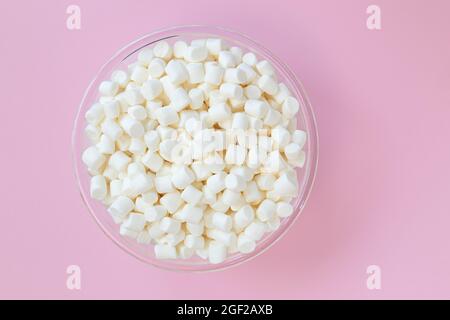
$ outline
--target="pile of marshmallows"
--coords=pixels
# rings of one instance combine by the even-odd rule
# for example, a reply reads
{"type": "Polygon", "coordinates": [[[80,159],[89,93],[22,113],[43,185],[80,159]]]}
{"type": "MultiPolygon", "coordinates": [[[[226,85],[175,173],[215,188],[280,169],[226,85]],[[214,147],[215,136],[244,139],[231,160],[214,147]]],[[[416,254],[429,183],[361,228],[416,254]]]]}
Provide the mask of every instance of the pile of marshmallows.
{"type": "Polygon", "coordinates": [[[92,144],[81,154],[91,176],[90,196],[104,203],[115,222],[120,224],[121,235],[133,238],[143,244],[153,244],[156,257],[160,259],[187,259],[195,255],[214,263],[222,263],[230,253],[251,253],[265,233],[276,230],[280,225],[282,219],[292,214],[293,208],[290,203],[296,196],[298,191],[296,167],[303,167],[305,160],[304,146],[307,133],[297,129],[296,115],[299,109],[299,102],[292,96],[286,85],[277,81],[274,67],[266,60],[259,61],[253,52],[244,53],[240,47],[227,47],[222,39],[201,39],[190,42],[178,41],[172,45],[164,41],[143,49],[137,55],[137,61],[128,66],[128,71],[118,70],[113,72],[110,79],[102,82],[99,87],[100,99],[84,114],[88,124],[84,131],[92,144]]]}

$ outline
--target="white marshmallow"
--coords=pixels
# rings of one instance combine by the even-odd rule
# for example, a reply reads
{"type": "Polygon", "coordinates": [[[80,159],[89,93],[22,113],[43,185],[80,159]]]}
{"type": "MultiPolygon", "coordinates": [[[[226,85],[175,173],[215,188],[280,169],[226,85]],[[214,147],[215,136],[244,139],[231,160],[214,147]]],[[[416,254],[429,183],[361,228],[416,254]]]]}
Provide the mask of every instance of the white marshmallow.
{"type": "Polygon", "coordinates": [[[189,83],[194,84],[198,84],[203,82],[205,77],[205,69],[203,63],[187,63],[186,67],[188,74],[189,83]]]}
{"type": "Polygon", "coordinates": [[[208,111],[210,118],[212,121],[217,122],[223,121],[229,119],[231,116],[231,110],[227,104],[225,103],[220,103],[209,107],[208,111]]]}
{"type": "Polygon", "coordinates": [[[120,109],[120,105],[119,101],[115,100],[111,101],[110,101],[103,103],[103,106],[104,114],[107,118],[112,119],[117,118],[119,115],[121,110],[120,109]]]}
{"type": "Polygon", "coordinates": [[[189,46],[186,50],[185,55],[184,57],[186,61],[191,62],[201,62],[205,60],[207,58],[208,54],[208,49],[204,46],[189,46]]]}
{"type": "Polygon", "coordinates": [[[181,223],[178,221],[169,217],[166,217],[162,218],[159,225],[160,229],[164,231],[165,232],[175,234],[179,232],[181,227],[181,223]]]}
{"type": "Polygon", "coordinates": [[[233,83],[222,83],[220,87],[220,94],[225,97],[229,99],[242,99],[243,95],[243,90],[241,86],[237,84],[233,83]]]}
{"type": "Polygon", "coordinates": [[[245,104],[244,109],[246,113],[252,116],[260,119],[264,117],[265,116],[267,112],[269,107],[267,103],[261,100],[254,100],[250,99],[245,102],[245,104]]]}
{"type": "Polygon", "coordinates": [[[276,213],[276,204],[272,200],[266,199],[259,204],[259,205],[256,211],[256,216],[257,216],[259,220],[264,222],[268,221],[274,217],[276,213]]]}
{"type": "Polygon", "coordinates": [[[195,250],[191,248],[189,248],[184,245],[178,245],[177,248],[178,256],[182,259],[188,259],[192,257],[195,252],[195,250]]]}
{"type": "Polygon", "coordinates": [[[151,238],[154,239],[158,239],[162,237],[165,233],[163,230],[161,230],[159,221],[155,222],[153,222],[148,229],[148,233],[151,238]]]}
{"type": "Polygon", "coordinates": [[[189,185],[185,187],[181,194],[181,198],[186,202],[192,205],[195,205],[199,203],[202,197],[202,192],[198,190],[198,189],[191,185],[189,185]]]}
{"type": "Polygon", "coordinates": [[[146,67],[138,65],[133,68],[133,69],[130,76],[130,80],[131,80],[137,83],[141,84],[146,81],[148,77],[148,72],[146,67]]]}
{"type": "Polygon", "coordinates": [[[254,53],[250,52],[244,54],[242,58],[243,62],[250,66],[255,66],[258,61],[256,55],[254,53]]]}
{"type": "Polygon", "coordinates": [[[281,113],[276,110],[272,108],[269,107],[265,117],[264,118],[264,124],[270,127],[273,127],[277,125],[281,122],[282,118],[281,113]]]}
{"type": "Polygon", "coordinates": [[[179,220],[191,223],[199,223],[203,217],[203,210],[199,207],[190,204],[186,204],[181,210],[176,213],[175,213],[174,217],[179,220]]]}
{"type": "Polygon", "coordinates": [[[237,241],[237,248],[240,253],[244,253],[245,254],[250,253],[254,251],[256,247],[256,245],[255,241],[244,234],[240,234],[237,241]]]}
{"type": "Polygon", "coordinates": [[[154,56],[162,59],[167,60],[171,58],[172,54],[172,49],[170,45],[170,44],[163,40],[164,41],[161,41],[157,42],[153,48],[153,52],[154,56]]]}
{"type": "Polygon", "coordinates": [[[101,128],[102,132],[109,136],[113,141],[115,141],[119,139],[119,138],[123,133],[123,131],[121,127],[115,121],[108,119],[102,123],[102,124],[101,128]]]}
{"type": "Polygon", "coordinates": [[[140,213],[133,212],[128,215],[127,219],[123,222],[122,227],[131,230],[138,232],[142,231],[144,228],[146,221],[144,215],[140,213]]]}
{"type": "Polygon", "coordinates": [[[270,76],[266,75],[262,75],[258,80],[258,82],[257,83],[259,88],[264,92],[270,95],[275,95],[278,91],[278,85],[276,81],[270,76]]]}
{"type": "Polygon", "coordinates": [[[163,176],[157,176],[154,181],[155,187],[158,193],[163,194],[163,193],[167,193],[175,191],[175,189],[172,184],[170,175],[167,175],[163,176]]]}
{"type": "Polygon", "coordinates": [[[184,88],[181,87],[176,89],[173,93],[170,98],[171,100],[171,104],[177,112],[179,112],[188,106],[191,102],[190,98],[187,92],[184,88]]]}
{"type": "Polygon", "coordinates": [[[153,177],[144,173],[138,173],[133,176],[131,182],[133,187],[133,191],[137,194],[141,194],[151,190],[153,187],[153,177]]]}
{"type": "Polygon", "coordinates": [[[107,194],[107,186],[105,178],[101,175],[96,175],[91,178],[90,187],[90,194],[92,198],[99,200],[101,200],[105,198],[107,194]]]}
{"type": "Polygon", "coordinates": [[[120,88],[125,88],[129,81],[129,78],[128,73],[122,70],[117,70],[113,72],[111,76],[111,80],[119,85],[120,88]]]}
{"type": "Polygon", "coordinates": [[[232,68],[236,66],[237,64],[237,63],[233,54],[229,51],[220,51],[218,55],[218,63],[224,68],[232,68]]]}
{"type": "Polygon", "coordinates": [[[208,254],[209,262],[213,264],[217,264],[222,262],[226,259],[227,249],[225,245],[217,241],[212,241],[209,243],[208,250],[208,254]]]}
{"type": "Polygon", "coordinates": [[[184,244],[187,248],[196,249],[200,249],[204,247],[204,239],[202,236],[198,236],[191,234],[187,234],[184,240],[184,244]]]}
{"type": "Polygon", "coordinates": [[[88,168],[94,170],[98,170],[104,163],[106,159],[102,153],[94,146],[91,146],[84,151],[82,155],[82,160],[86,165],[88,168]]]}
{"type": "Polygon", "coordinates": [[[249,99],[256,100],[260,99],[262,92],[257,86],[253,85],[248,85],[244,90],[245,96],[249,99]]]}
{"type": "Polygon", "coordinates": [[[132,137],[135,138],[139,138],[143,136],[145,132],[145,130],[142,124],[138,121],[134,119],[130,116],[128,115],[124,115],[120,120],[120,124],[125,131],[126,132],[132,137]]]}
{"type": "Polygon", "coordinates": [[[111,96],[115,96],[118,92],[119,88],[119,86],[116,82],[112,81],[102,81],[99,87],[99,91],[101,95],[111,97],[111,96]]]}
{"type": "Polygon", "coordinates": [[[207,179],[207,183],[206,185],[210,191],[216,194],[224,190],[226,186],[225,185],[225,181],[226,175],[224,172],[220,172],[211,176],[207,179]]]}
{"type": "Polygon", "coordinates": [[[172,214],[176,212],[177,210],[181,205],[183,201],[179,192],[173,191],[175,192],[171,192],[167,193],[160,198],[160,203],[166,208],[168,212],[172,214]]]}
{"type": "Polygon", "coordinates": [[[165,70],[165,61],[159,58],[154,58],[156,59],[152,59],[148,66],[148,70],[149,76],[153,79],[157,79],[161,77],[164,74],[165,70]]]}
{"type": "Polygon", "coordinates": [[[205,65],[205,72],[204,81],[207,83],[215,85],[220,85],[222,81],[225,71],[226,70],[216,63],[209,63],[205,65]]]}
{"type": "Polygon", "coordinates": [[[203,234],[204,230],[204,222],[201,222],[197,224],[193,223],[186,223],[186,228],[189,233],[195,236],[200,236],[203,234]]]}
{"type": "Polygon", "coordinates": [[[272,76],[275,74],[275,70],[272,65],[271,63],[266,60],[262,60],[255,65],[258,72],[262,75],[272,76]]]}
{"type": "Polygon", "coordinates": [[[263,236],[266,231],[266,225],[263,223],[258,221],[254,221],[248,225],[245,229],[243,234],[250,239],[254,240],[255,241],[259,241],[263,236]]]}
{"type": "Polygon", "coordinates": [[[154,56],[153,51],[151,48],[143,48],[143,49],[139,51],[137,60],[143,65],[146,66],[150,63],[154,56]]]}
{"type": "Polygon", "coordinates": [[[144,213],[146,221],[153,222],[161,220],[162,218],[166,216],[167,212],[167,211],[164,206],[160,205],[154,205],[156,206],[152,206],[146,209],[144,213]]]}
{"type": "Polygon", "coordinates": [[[283,173],[282,173],[278,179],[274,182],[274,190],[281,196],[295,196],[298,191],[296,176],[291,174],[283,173]]]}
{"type": "Polygon", "coordinates": [[[207,39],[206,44],[206,46],[209,51],[209,53],[215,56],[219,54],[224,48],[224,44],[222,39],[216,38],[210,38],[212,39],[207,39]]]}
{"type": "Polygon", "coordinates": [[[168,76],[172,83],[176,84],[174,85],[179,85],[183,83],[189,79],[189,74],[185,64],[178,60],[170,60],[166,66],[165,70],[168,76]]]}
{"type": "Polygon", "coordinates": [[[191,108],[195,110],[198,109],[199,109],[203,106],[204,98],[202,90],[201,90],[197,88],[194,88],[190,90],[188,94],[191,102],[191,108]]]}
{"type": "Polygon", "coordinates": [[[237,228],[242,229],[244,228],[251,223],[254,219],[255,215],[253,207],[249,205],[245,205],[236,212],[233,217],[234,224],[237,228]]]}
{"type": "Polygon", "coordinates": [[[239,68],[227,68],[225,71],[223,79],[225,83],[226,82],[232,83],[241,84],[245,83],[247,80],[247,76],[245,72],[241,69],[239,68]]]}
{"type": "Polygon", "coordinates": [[[159,123],[164,126],[167,126],[175,123],[178,122],[179,118],[177,111],[174,107],[170,106],[166,106],[158,109],[155,111],[155,115],[159,123]]]}
{"type": "Polygon", "coordinates": [[[113,154],[115,150],[115,144],[113,140],[108,136],[104,134],[102,136],[101,134],[100,140],[96,145],[97,148],[99,152],[100,152],[103,154],[113,154]]]}
{"type": "Polygon", "coordinates": [[[158,79],[150,79],[146,81],[145,81],[140,89],[140,91],[144,98],[148,100],[152,100],[156,98],[161,95],[163,91],[163,87],[161,83],[158,79]]]}
{"type": "Polygon", "coordinates": [[[289,95],[284,101],[282,105],[282,112],[285,117],[289,119],[294,117],[297,113],[299,110],[299,102],[294,98],[290,96],[289,95]]]}
{"type": "Polygon", "coordinates": [[[173,53],[174,57],[180,59],[184,58],[184,56],[188,46],[186,42],[182,41],[178,41],[174,43],[173,48],[173,53]]]}
{"type": "Polygon", "coordinates": [[[123,172],[131,161],[131,158],[127,156],[124,152],[120,151],[116,151],[109,159],[109,166],[110,166],[118,172],[123,172]]]}
{"type": "Polygon", "coordinates": [[[244,179],[240,176],[231,173],[227,175],[225,179],[225,184],[226,188],[230,190],[239,192],[244,190],[246,186],[246,183],[244,179]]]}
{"type": "Polygon", "coordinates": [[[233,221],[231,216],[221,212],[214,212],[212,215],[212,225],[216,228],[223,231],[228,232],[232,231],[231,230],[233,221]]]}
{"type": "Polygon", "coordinates": [[[108,209],[108,211],[113,217],[118,218],[125,218],[128,214],[130,212],[134,209],[134,205],[133,201],[129,198],[124,196],[118,196],[110,206],[108,209]]]}
{"type": "Polygon", "coordinates": [[[176,248],[167,244],[156,244],[154,247],[155,257],[158,259],[176,259],[177,257],[177,255],[176,248]]]}
{"type": "Polygon", "coordinates": [[[240,192],[236,192],[228,189],[223,190],[222,201],[226,204],[230,206],[233,206],[239,204],[242,200],[242,196],[240,192]]]}
{"type": "Polygon", "coordinates": [[[269,191],[273,189],[276,178],[274,175],[270,174],[263,173],[256,176],[255,180],[260,190],[267,191],[269,191]]]}
{"type": "Polygon", "coordinates": [[[193,171],[186,166],[181,166],[181,167],[175,170],[172,175],[172,182],[174,186],[178,189],[183,189],[185,188],[193,182],[195,181],[195,175],[193,171]]]}

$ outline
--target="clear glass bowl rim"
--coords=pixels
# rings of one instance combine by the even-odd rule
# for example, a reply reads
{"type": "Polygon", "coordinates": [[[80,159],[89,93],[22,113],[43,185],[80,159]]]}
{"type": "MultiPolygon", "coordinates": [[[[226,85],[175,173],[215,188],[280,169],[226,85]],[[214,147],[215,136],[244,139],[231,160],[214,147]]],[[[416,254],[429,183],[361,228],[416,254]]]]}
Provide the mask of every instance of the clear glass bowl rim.
{"type": "Polygon", "coordinates": [[[315,116],[305,89],[292,70],[269,50],[249,37],[239,32],[218,26],[200,25],[181,25],[158,29],[146,34],[122,47],[101,67],[92,80],[85,91],[77,112],[72,133],[72,154],[75,176],[81,197],[90,214],[103,232],[121,249],[143,262],[167,270],[176,271],[203,272],[224,270],[251,260],[265,252],[284,236],[298,218],[303,210],[311,192],[316,176],[319,154],[318,131],[315,116]],[[89,191],[84,189],[81,181],[80,170],[84,170],[80,151],[77,146],[80,130],[84,130],[84,120],[83,107],[88,103],[87,98],[92,90],[97,90],[94,84],[98,81],[101,74],[106,71],[117,58],[125,53],[123,60],[134,53],[151,44],[170,38],[183,35],[184,34],[202,34],[231,39],[233,43],[240,42],[251,48],[258,55],[262,55],[274,65],[278,73],[283,75],[294,95],[300,100],[302,113],[305,119],[306,130],[308,134],[308,151],[306,156],[305,173],[304,181],[294,205],[294,212],[290,217],[285,218],[279,229],[270,233],[257,243],[257,248],[250,254],[238,254],[234,259],[227,259],[219,264],[184,265],[177,262],[182,260],[158,260],[154,258],[141,256],[114,237],[102,222],[90,205],[91,199],[89,195],[89,191]],[[137,45],[144,42],[144,45],[137,45]]]}

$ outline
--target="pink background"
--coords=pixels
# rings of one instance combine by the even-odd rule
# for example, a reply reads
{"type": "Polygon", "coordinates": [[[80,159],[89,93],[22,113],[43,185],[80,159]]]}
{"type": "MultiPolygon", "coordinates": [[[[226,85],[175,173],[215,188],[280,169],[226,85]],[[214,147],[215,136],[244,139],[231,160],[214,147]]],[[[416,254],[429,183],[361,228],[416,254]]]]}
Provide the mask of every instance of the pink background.
{"type": "Polygon", "coordinates": [[[0,1],[1,86],[2,120],[0,135],[2,143],[1,167],[0,298],[160,298],[285,298],[289,299],[328,298],[450,298],[450,143],[450,25],[448,1],[403,0],[253,1],[228,0],[211,4],[212,0],[198,1],[0,1]],[[253,261],[224,272],[205,274],[186,274],[158,270],[139,262],[116,247],[98,228],[82,203],[73,174],[70,141],[74,117],[85,88],[101,65],[120,47],[143,34],[162,27],[180,24],[208,24],[225,26],[245,33],[269,48],[292,67],[303,82],[315,110],[319,128],[321,153],[316,183],[303,215],[282,241],[253,261]],[[382,31],[369,31],[366,27],[366,7],[374,2],[382,9],[382,31]],[[77,264],[82,268],[82,290],[73,292],[66,288],[66,266],[77,264]],[[79,4],[82,14],[82,30],[70,32],[66,27],[66,9],[69,4],[79,4]],[[366,286],[366,268],[373,263],[382,268],[382,290],[368,290],[366,286]]]}

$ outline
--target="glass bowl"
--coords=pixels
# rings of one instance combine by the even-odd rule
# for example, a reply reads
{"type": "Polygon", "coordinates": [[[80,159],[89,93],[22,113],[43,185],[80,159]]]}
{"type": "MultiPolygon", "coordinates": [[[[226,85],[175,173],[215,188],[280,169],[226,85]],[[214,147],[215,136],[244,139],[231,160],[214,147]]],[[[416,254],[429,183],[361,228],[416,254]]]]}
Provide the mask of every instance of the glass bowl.
{"type": "Polygon", "coordinates": [[[249,260],[264,252],[283,236],[293,224],[302,211],[312,187],[316,171],[318,156],[318,137],[314,115],[306,94],[300,82],[288,67],[268,50],[248,37],[236,32],[217,27],[205,26],[178,26],[160,30],[146,35],[128,44],[117,52],[110,60],[106,62],[89,85],[82,100],[75,120],[72,138],[72,148],[76,177],[82,198],[92,216],[103,231],[116,244],[131,255],[148,264],[165,269],[180,271],[209,271],[220,270],[234,266],[249,260]],[[250,51],[255,53],[259,59],[265,59],[271,62],[276,70],[278,79],[287,85],[293,96],[297,98],[300,104],[300,109],[298,113],[298,128],[307,132],[307,141],[304,147],[306,154],[305,166],[297,170],[299,191],[297,196],[293,201],[294,211],[292,215],[283,219],[279,228],[275,231],[268,233],[257,243],[257,247],[252,253],[246,254],[237,253],[229,256],[225,261],[219,264],[212,264],[208,261],[199,258],[168,260],[158,260],[154,255],[153,246],[138,244],[135,239],[124,237],[119,234],[119,225],[115,224],[112,218],[102,203],[90,197],[90,177],[87,169],[81,159],[82,152],[88,145],[88,141],[83,130],[87,124],[84,114],[99,97],[97,88],[102,81],[110,78],[112,72],[117,69],[126,69],[127,65],[136,61],[138,52],[145,47],[153,45],[159,41],[165,40],[172,44],[179,39],[187,42],[194,39],[217,37],[224,39],[228,45],[240,46],[245,52],[250,51]]]}

